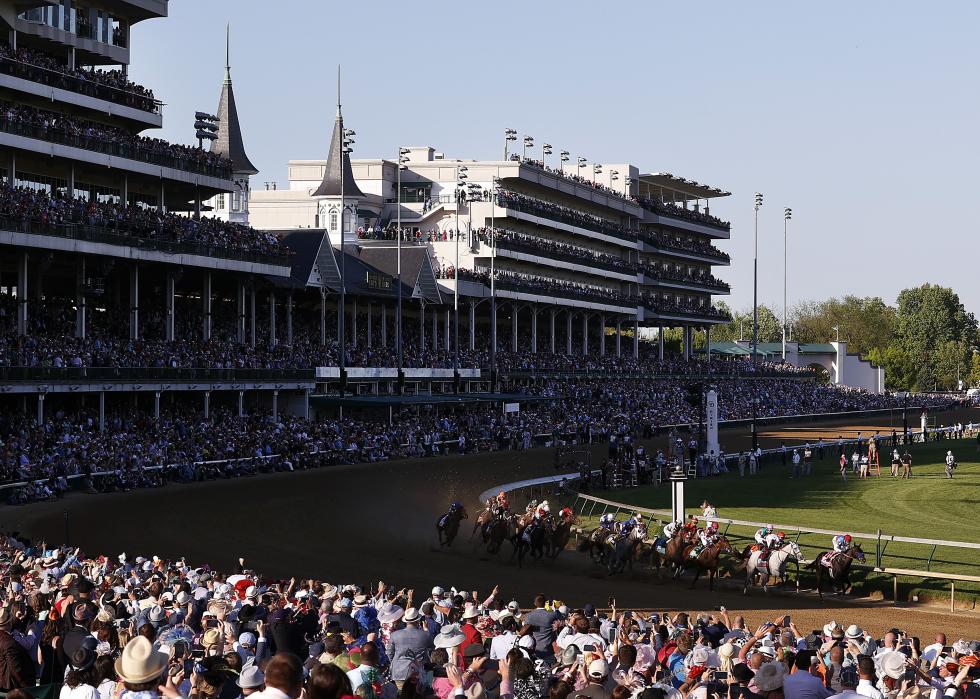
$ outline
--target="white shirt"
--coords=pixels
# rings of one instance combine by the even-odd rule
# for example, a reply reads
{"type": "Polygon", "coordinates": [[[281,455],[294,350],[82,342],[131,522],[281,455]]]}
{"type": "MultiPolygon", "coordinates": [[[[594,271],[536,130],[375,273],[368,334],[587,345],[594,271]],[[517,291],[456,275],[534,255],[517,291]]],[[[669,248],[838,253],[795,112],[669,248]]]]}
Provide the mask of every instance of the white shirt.
{"type": "Polygon", "coordinates": [[[935,643],[926,647],[921,654],[921,658],[931,664],[937,657],[943,648],[943,644],[935,643]]]}
{"type": "Polygon", "coordinates": [[[99,699],[99,695],[95,687],[87,684],[78,684],[75,688],[71,688],[67,685],[62,685],[58,699],[99,699]]]}
{"type": "Polygon", "coordinates": [[[605,652],[606,648],[606,643],[599,635],[592,633],[577,633],[568,635],[557,641],[559,647],[563,650],[570,645],[576,645],[581,652],[586,645],[594,645],[597,651],[605,652]]]}
{"type": "Polygon", "coordinates": [[[883,694],[868,680],[864,679],[860,679],[855,692],[860,695],[872,699],[884,699],[883,694]]]}
{"type": "Polygon", "coordinates": [[[507,653],[515,647],[518,639],[517,634],[512,632],[506,632],[491,639],[491,644],[489,654],[490,659],[495,660],[500,660],[506,658],[507,653]]]}

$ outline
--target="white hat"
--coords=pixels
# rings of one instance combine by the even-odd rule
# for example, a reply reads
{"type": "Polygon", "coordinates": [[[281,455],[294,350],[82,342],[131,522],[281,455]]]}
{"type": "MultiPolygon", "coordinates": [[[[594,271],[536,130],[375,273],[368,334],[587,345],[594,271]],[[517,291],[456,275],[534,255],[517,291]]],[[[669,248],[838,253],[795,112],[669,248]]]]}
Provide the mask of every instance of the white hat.
{"type": "Polygon", "coordinates": [[[782,687],[786,668],[782,662],[776,661],[771,661],[762,664],[758,670],[756,670],[754,680],[756,686],[760,693],[773,691],[782,687]]]}
{"type": "Polygon", "coordinates": [[[588,674],[590,678],[597,679],[604,678],[608,675],[609,669],[607,662],[603,659],[596,659],[591,662],[588,667],[588,674]]]}
{"type": "Polygon", "coordinates": [[[378,621],[382,624],[390,624],[397,621],[403,617],[405,610],[400,606],[392,604],[388,604],[378,611],[378,621]]]}
{"type": "Polygon", "coordinates": [[[882,673],[891,678],[897,680],[902,678],[906,669],[906,656],[899,652],[893,651],[889,651],[881,655],[878,662],[882,673]]]}
{"type": "Polygon", "coordinates": [[[774,658],[776,654],[776,650],[771,640],[767,639],[757,646],[755,650],[770,658],[774,658]]]}
{"type": "Polygon", "coordinates": [[[525,635],[520,637],[517,644],[519,648],[532,649],[535,647],[535,638],[531,635],[525,635]]]}
{"type": "Polygon", "coordinates": [[[709,649],[706,646],[697,646],[692,651],[690,655],[690,666],[703,666],[708,664],[709,649]]]}
{"type": "Polygon", "coordinates": [[[463,620],[475,618],[479,615],[479,611],[478,607],[474,604],[467,604],[464,610],[462,617],[463,620]]]}
{"type": "Polygon", "coordinates": [[[258,595],[258,591],[255,585],[251,585],[246,588],[245,597],[249,599],[255,599],[258,595]]]}
{"type": "Polygon", "coordinates": [[[413,623],[418,621],[421,619],[421,615],[416,607],[411,607],[404,611],[402,619],[405,623],[413,623]]]}
{"type": "Polygon", "coordinates": [[[462,632],[457,624],[449,624],[442,628],[434,640],[434,646],[437,648],[450,648],[459,646],[464,642],[466,637],[462,632]]]}
{"type": "Polygon", "coordinates": [[[854,640],[863,639],[864,635],[864,631],[860,627],[855,624],[851,624],[847,629],[845,633],[846,638],[854,640]]]}
{"type": "Polygon", "coordinates": [[[443,588],[439,586],[433,587],[431,592],[434,599],[437,599],[443,596],[444,592],[443,588]]]}
{"type": "Polygon", "coordinates": [[[250,689],[258,687],[264,684],[264,673],[258,667],[250,663],[243,667],[236,683],[241,689],[250,689]]]}
{"type": "Polygon", "coordinates": [[[137,684],[144,683],[158,678],[168,666],[169,660],[168,655],[155,648],[146,637],[140,635],[133,638],[125,647],[121,656],[115,661],[115,670],[121,681],[137,684]]]}

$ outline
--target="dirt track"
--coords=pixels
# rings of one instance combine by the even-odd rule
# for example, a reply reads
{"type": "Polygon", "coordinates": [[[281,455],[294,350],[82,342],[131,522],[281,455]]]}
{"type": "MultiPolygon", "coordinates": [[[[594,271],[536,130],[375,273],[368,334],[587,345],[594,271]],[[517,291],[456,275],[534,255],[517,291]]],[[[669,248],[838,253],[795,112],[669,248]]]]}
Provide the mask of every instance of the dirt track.
{"type": "MultiPolygon", "coordinates": [[[[467,541],[467,527],[452,551],[439,551],[435,544],[435,519],[451,500],[460,500],[473,509],[479,492],[496,484],[554,473],[550,448],[333,468],[297,474],[281,474],[97,496],[77,494],[60,501],[0,510],[0,526],[61,542],[65,535],[65,512],[69,513],[71,542],[89,551],[187,557],[192,564],[208,563],[228,570],[240,554],[248,557],[251,566],[272,576],[298,575],[369,584],[380,579],[426,591],[434,584],[484,590],[499,582],[505,594],[527,604],[536,591],[576,604],[602,603],[614,594],[621,607],[695,610],[725,604],[731,610],[760,610],[746,613],[753,622],[790,608],[800,628],[816,628],[831,618],[852,621],[879,632],[895,624],[926,637],[940,628],[953,636],[977,636],[980,618],[970,614],[945,615],[923,610],[895,612],[889,603],[821,601],[806,596],[766,596],[760,591],[746,596],[728,591],[707,595],[703,581],[694,592],[674,582],[660,583],[650,574],[627,574],[611,580],[591,568],[584,555],[569,550],[553,563],[533,563],[520,569],[508,560],[490,560],[467,541]]],[[[722,442],[730,451],[749,439],[744,428],[737,433],[723,431],[722,442]]],[[[890,430],[888,416],[881,420],[860,420],[863,431],[890,430]]],[[[794,424],[761,433],[764,443],[779,439],[794,424]]],[[[826,439],[839,433],[840,425],[820,425],[826,439]]],[[[593,462],[600,460],[605,446],[593,446],[593,462]]]]}

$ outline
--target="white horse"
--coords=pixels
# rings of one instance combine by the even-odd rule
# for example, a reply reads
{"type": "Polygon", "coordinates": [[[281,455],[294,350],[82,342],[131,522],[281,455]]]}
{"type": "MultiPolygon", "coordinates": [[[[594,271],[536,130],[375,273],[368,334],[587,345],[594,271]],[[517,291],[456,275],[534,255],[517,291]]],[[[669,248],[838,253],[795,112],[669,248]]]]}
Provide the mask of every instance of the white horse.
{"type": "Polygon", "coordinates": [[[756,573],[762,574],[762,583],[764,591],[768,592],[768,584],[771,577],[781,581],[781,585],[786,582],[786,567],[790,558],[794,559],[799,563],[806,564],[807,562],[798,544],[793,541],[788,541],[780,548],[770,552],[768,560],[768,568],[759,566],[762,551],[755,551],[751,553],[746,563],[746,576],[743,594],[747,594],[748,587],[752,582],[756,573]]]}

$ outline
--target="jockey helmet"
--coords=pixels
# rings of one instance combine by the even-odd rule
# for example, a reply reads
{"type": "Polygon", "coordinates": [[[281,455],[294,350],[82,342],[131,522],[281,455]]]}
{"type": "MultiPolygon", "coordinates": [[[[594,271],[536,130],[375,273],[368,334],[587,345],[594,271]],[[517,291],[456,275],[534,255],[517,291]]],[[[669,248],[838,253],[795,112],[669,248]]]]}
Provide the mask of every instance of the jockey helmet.
{"type": "Polygon", "coordinates": [[[765,524],[765,529],[769,531],[773,531],[774,527],[772,524],[767,524],[766,526],[765,524]]]}
{"type": "Polygon", "coordinates": [[[718,522],[710,522],[706,529],[716,532],[718,531],[719,527],[719,526],[718,522]]]}
{"type": "Polygon", "coordinates": [[[500,491],[497,496],[500,499],[506,499],[506,492],[504,491],[500,491]]]}
{"type": "Polygon", "coordinates": [[[848,534],[844,536],[844,541],[849,543],[853,540],[852,539],[851,535],[848,534]]]}
{"type": "Polygon", "coordinates": [[[462,508],[462,504],[461,503],[457,501],[458,502],[453,502],[450,507],[451,510],[458,510],[462,508]]]}
{"type": "Polygon", "coordinates": [[[566,506],[559,513],[563,516],[567,516],[572,514],[572,512],[571,508],[566,506]]]}
{"type": "Polygon", "coordinates": [[[785,537],[785,533],[783,532],[778,532],[777,536],[778,536],[779,539],[784,539],[785,537]]]}
{"type": "Polygon", "coordinates": [[[643,520],[643,517],[641,513],[638,512],[634,514],[634,519],[639,522],[643,520]]]}

